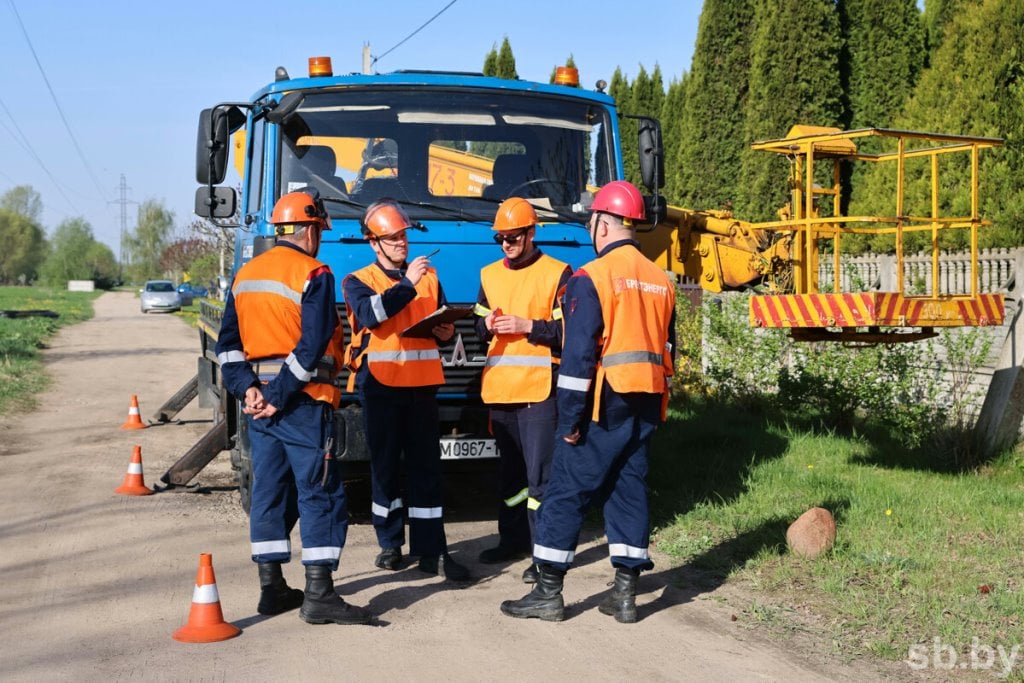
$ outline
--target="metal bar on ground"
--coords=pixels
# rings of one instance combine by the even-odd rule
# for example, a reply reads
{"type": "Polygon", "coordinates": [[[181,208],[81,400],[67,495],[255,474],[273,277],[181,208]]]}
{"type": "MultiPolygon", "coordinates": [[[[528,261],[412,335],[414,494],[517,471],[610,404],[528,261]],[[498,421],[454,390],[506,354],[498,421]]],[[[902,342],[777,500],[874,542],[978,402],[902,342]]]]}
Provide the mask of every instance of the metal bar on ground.
{"type": "Polygon", "coordinates": [[[187,382],[169,399],[163,404],[153,416],[153,420],[164,423],[171,421],[181,410],[197,397],[198,393],[198,374],[195,375],[187,382]]]}
{"type": "Polygon", "coordinates": [[[161,476],[161,481],[171,486],[185,486],[211,461],[222,451],[231,447],[227,434],[227,420],[222,420],[215,425],[175,463],[161,476]]]}

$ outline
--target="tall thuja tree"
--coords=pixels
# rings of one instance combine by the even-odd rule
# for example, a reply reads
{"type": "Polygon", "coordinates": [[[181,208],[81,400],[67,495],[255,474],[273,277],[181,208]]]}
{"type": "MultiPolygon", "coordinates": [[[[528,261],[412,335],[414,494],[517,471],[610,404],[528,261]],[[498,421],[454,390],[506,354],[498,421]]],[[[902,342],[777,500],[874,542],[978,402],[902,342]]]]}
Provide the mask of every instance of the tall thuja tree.
{"type": "Polygon", "coordinates": [[[845,43],[842,66],[843,87],[847,100],[847,126],[852,129],[868,127],[890,127],[913,90],[924,64],[924,39],[921,16],[915,0],[840,0],[838,6],[845,43]]]}
{"type": "Polygon", "coordinates": [[[500,78],[512,80],[518,79],[518,75],[516,69],[516,63],[510,43],[506,35],[503,40],[498,52],[496,67],[496,75],[500,78]]]}
{"type": "MultiPolygon", "coordinates": [[[[962,10],[946,24],[944,39],[933,56],[931,67],[923,72],[912,96],[895,122],[895,128],[1005,138],[1004,147],[981,152],[981,214],[995,225],[980,232],[981,247],[1024,245],[1024,111],[1024,4],[1017,0],[962,0],[962,10]]],[[[947,216],[968,216],[970,212],[969,171],[967,154],[941,156],[939,164],[940,192],[940,214],[947,216]]],[[[855,189],[851,212],[891,215],[895,208],[895,182],[892,168],[877,167],[855,189]]],[[[930,215],[930,166],[925,162],[910,162],[906,169],[905,212],[912,215],[930,215]]],[[[969,232],[949,230],[940,235],[940,246],[947,249],[960,249],[968,243],[969,232]]],[[[926,236],[915,234],[907,235],[907,249],[924,248],[926,236]]],[[[892,249],[892,238],[878,237],[871,246],[879,250],[892,249]]]]}
{"type": "Polygon", "coordinates": [[[749,0],[704,0],[691,69],[685,81],[686,87],[679,113],[680,120],[678,148],[666,165],[673,167],[669,189],[682,205],[697,209],[721,208],[732,204],[735,198],[743,151],[750,141],[744,137],[744,115],[749,86],[751,37],[753,33],[754,3],[749,0]]]}
{"type": "MultiPolygon", "coordinates": [[[[842,30],[845,39],[841,72],[846,100],[846,128],[891,127],[913,90],[924,64],[925,55],[922,17],[915,0],[840,0],[838,5],[842,30]]],[[[843,180],[845,193],[842,197],[844,208],[848,205],[852,189],[872,168],[866,164],[860,163],[845,167],[843,180]]],[[[860,152],[877,153],[883,150],[882,141],[876,138],[864,138],[856,142],[860,152]]],[[[868,243],[864,235],[853,235],[845,244],[852,253],[861,249],[868,243]]]]}
{"type": "Polygon", "coordinates": [[[663,102],[660,116],[665,159],[665,181],[664,194],[669,202],[673,204],[681,204],[681,194],[680,190],[681,182],[679,165],[676,161],[680,155],[682,131],[682,112],[684,105],[684,95],[689,77],[689,73],[684,73],[680,79],[673,78],[669,85],[663,102]]]}
{"type": "Polygon", "coordinates": [[[923,26],[928,54],[926,63],[930,64],[930,58],[941,44],[945,29],[955,15],[960,12],[966,0],[926,0],[924,4],[923,26]]]}
{"type": "MultiPolygon", "coordinates": [[[[638,157],[636,133],[637,129],[635,121],[620,117],[619,124],[623,162],[627,179],[631,168],[636,169],[638,162],[638,157]]],[[[615,101],[620,114],[633,114],[632,90],[628,80],[622,73],[621,68],[617,67],[613,75],[607,92],[615,101]]]]}
{"type": "Polygon", "coordinates": [[[498,54],[496,46],[492,46],[492,48],[485,58],[482,71],[484,75],[493,77],[497,76],[498,70],[498,54]]]}
{"type": "MultiPolygon", "coordinates": [[[[834,0],[778,0],[774,2],[758,2],[755,12],[755,29],[751,50],[751,67],[743,133],[744,141],[784,137],[794,123],[835,127],[842,122],[842,100],[838,65],[841,45],[838,14],[834,0]]],[[[788,200],[788,162],[778,155],[746,149],[742,151],[740,179],[736,189],[737,216],[755,220],[773,219],[777,208],[788,200]]]]}

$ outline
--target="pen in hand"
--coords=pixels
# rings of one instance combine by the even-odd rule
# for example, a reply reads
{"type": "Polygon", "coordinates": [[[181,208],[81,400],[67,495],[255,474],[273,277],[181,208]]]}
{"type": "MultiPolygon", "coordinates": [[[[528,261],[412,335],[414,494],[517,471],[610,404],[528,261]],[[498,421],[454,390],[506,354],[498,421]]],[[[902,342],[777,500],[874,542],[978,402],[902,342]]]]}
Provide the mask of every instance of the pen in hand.
{"type": "Polygon", "coordinates": [[[425,258],[429,259],[431,258],[440,252],[440,248],[437,248],[425,256],[425,258]]]}

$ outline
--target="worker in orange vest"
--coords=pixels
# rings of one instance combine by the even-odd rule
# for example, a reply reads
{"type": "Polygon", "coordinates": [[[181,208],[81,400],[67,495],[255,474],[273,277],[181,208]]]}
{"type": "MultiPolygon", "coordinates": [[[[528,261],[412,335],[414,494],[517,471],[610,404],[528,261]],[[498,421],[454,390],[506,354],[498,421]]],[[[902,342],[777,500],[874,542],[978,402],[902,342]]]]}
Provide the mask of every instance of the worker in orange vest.
{"type": "Polygon", "coordinates": [[[341,365],[342,339],[335,299],[335,281],[329,267],[316,259],[323,230],[330,230],[330,220],[316,191],[287,193],[278,200],[270,217],[278,238],[276,246],[249,261],[238,271],[227,298],[216,348],[225,387],[243,403],[251,443],[253,478],[250,518],[251,558],[258,563],[261,592],[257,612],[271,616],[301,606],[300,617],[310,623],[366,624],[372,616],[365,609],[347,604],[335,593],[333,579],[346,539],[348,519],[344,489],[331,452],[334,410],[339,406],[340,390],[332,383],[341,365]],[[290,533],[300,516],[306,591],[287,587],[280,566],[291,558],[290,533]]]}
{"type": "Polygon", "coordinates": [[[377,567],[394,571],[401,567],[406,515],[409,524],[410,554],[419,557],[418,569],[429,574],[441,573],[453,582],[470,580],[469,571],[448,555],[444,533],[437,387],[445,382],[437,343],[451,340],[455,326],[449,322],[435,326],[429,339],[400,334],[446,303],[436,272],[424,255],[408,261],[408,229],[423,229],[411,221],[399,203],[385,198],[367,208],[362,221],[362,230],[376,257],[375,261],[345,277],[342,286],[352,336],[344,358],[351,370],[348,391],[357,390],[363,413],[365,432],[371,457],[372,518],[381,551],[374,560],[377,567]],[[403,455],[407,486],[403,496],[401,477],[403,455]]]}
{"type": "Polygon", "coordinates": [[[508,616],[559,621],[564,618],[563,577],[573,562],[584,515],[592,504],[602,505],[611,563],[615,570],[612,590],[598,608],[623,624],[637,621],[635,598],[638,573],[654,568],[649,555],[649,518],[646,485],[648,442],[664,415],[673,363],[675,288],[665,272],[642,255],[635,240],[634,223],[645,219],[644,199],[636,187],[625,181],[614,181],[602,187],[593,200],[590,230],[597,258],[579,269],[568,282],[562,303],[565,325],[561,362],[557,384],[558,424],[551,474],[538,516],[533,553],[540,574],[532,591],[521,599],[502,602],[501,611],[508,616]]]}
{"type": "MultiPolygon", "coordinates": [[[[488,343],[487,358],[482,377],[481,399],[490,406],[491,428],[500,453],[499,478],[498,545],[480,552],[479,561],[488,565],[527,556],[531,549],[536,510],[540,507],[549,472],[556,422],[556,409],[553,390],[562,338],[561,311],[557,295],[572,273],[568,265],[542,253],[534,244],[538,217],[532,205],[523,198],[511,197],[499,205],[493,226],[495,241],[500,244],[505,257],[481,269],[481,285],[475,309],[478,336],[488,343]]],[[[537,572],[532,564],[522,575],[526,583],[536,582],[537,572]]]]}

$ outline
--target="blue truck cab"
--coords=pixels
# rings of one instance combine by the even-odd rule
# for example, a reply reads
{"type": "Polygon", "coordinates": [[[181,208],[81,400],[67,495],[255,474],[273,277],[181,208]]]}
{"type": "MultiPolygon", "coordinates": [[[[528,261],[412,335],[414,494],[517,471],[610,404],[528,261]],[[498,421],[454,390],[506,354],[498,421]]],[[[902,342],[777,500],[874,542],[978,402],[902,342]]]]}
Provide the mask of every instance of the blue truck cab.
{"type": "MultiPolygon", "coordinates": [[[[544,252],[576,268],[595,256],[587,227],[589,199],[600,185],[623,176],[618,121],[612,97],[577,87],[487,77],[480,74],[406,71],[375,75],[330,75],[329,68],[307,77],[291,78],[279,67],[275,81],[256,92],[248,102],[223,103],[201,112],[197,148],[196,214],[216,220],[237,217],[235,269],[274,244],[274,229],[268,222],[276,200],[285,193],[308,187],[317,189],[332,220],[317,256],[335,272],[340,318],[345,321],[341,282],[346,275],[372,262],[375,256],[361,233],[360,219],[368,205],[387,196],[400,202],[412,219],[425,225],[426,231],[410,231],[409,259],[439,250],[431,259],[450,305],[473,305],[479,292],[481,267],[502,257],[491,228],[498,204],[510,196],[522,196],[532,202],[540,218],[535,242],[544,252]],[[223,184],[231,146],[241,156],[241,196],[223,184]]],[[[478,392],[487,349],[475,333],[471,317],[458,321],[456,336],[441,349],[446,381],[439,389],[442,455],[446,459],[472,459],[498,456],[478,392]]],[[[228,420],[227,435],[243,488],[247,477],[248,442],[234,402],[221,387],[212,349],[219,326],[214,310],[201,322],[200,394],[228,420]]],[[[337,417],[336,457],[342,462],[368,460],[356,395],[345,393],[337,417]]]]}

